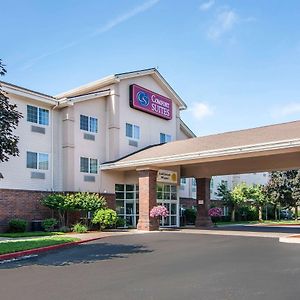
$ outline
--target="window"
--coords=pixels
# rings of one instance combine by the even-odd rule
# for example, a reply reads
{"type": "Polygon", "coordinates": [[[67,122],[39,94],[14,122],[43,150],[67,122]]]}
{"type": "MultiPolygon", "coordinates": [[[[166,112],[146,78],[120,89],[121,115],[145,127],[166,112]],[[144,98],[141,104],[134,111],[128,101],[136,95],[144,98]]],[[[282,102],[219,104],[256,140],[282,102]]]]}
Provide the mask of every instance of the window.
{"type": "Polygon", "coordinates": [[[91,117],[83,115],[80,115],[80,129],[83,130],[95,133],[99,132],[98,131],[98,119],[96,118],[91,117]]]}
{"type": "Polygon", "coordinates": [[[89,165],[90,167],[89,172],[93,174],[97,174],[98,166],[98,160],[96,159],[90,159],[90,163],[89,165]]]}
{"type": "Polygon", "coordinates": [[[137,225],[139,216],[139,189],[138,185],[132,184],[115,184],[116,198],[116,210],[119,217],[124,219],[124,227],[129,227],[133,226],[134,227],[137,225]]]}
{"type": "Polygon", "coordinates": [[[187,184],[186,183],[186,178],[181,178],[180,180],[180,184],[183,185],[187,184]]]}
{"type": "Polygon", "coordinates": [[[139,138],[140,140],[140,128],[139,126],[127,123],[126,124],[126,137],[127,137],[138,140],[139,138]]]}
{"type": "Polygon", "coordinates": [[[27,121],[43,125],[49,125],[49,110],[33,106],[29,105],[27,105],[27,121]]]}
{"type": "Polygon", "coordinates": [[[43,170],[48,170],[49,166],[49,161],[48,154],[44,153],[39,153],[27,151],[27,168],[43,170]]]}
{"type": "Polygon", "coordinates": [[[171,135],[166,134],[162,133],[160,133],[160,143],[166,143],[171,141],[171,135]]]}
{"type": "Polygon", "coordinates": [[[98,160],[96,159],[88,158],[84,157],[80,157],[80,172],[95,174],[99,173],[98,172],[98,160]]]}
{"type": "Polygon", "coordinates": [[[194,178],[192,178],[192,186],[196,186],[196,179],[194,178]]]}

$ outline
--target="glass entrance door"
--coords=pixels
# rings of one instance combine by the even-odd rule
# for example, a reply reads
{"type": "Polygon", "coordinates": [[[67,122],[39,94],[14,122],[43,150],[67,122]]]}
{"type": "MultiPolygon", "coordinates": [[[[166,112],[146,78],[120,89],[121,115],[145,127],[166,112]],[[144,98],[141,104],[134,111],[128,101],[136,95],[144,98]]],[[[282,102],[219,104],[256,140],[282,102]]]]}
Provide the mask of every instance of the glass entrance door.
{"type": "Polygon", "coordinates": [[[118,214],[119,217],[124,219],[125,222],[124,227],[136,227],[138,221],[139,207],[138,203],[139,194],[138,189],[138,185],[132,184],[117,184],[115,185],[116,197],[116,210],[118,214]]]}
{"type": "Polygon", "coordinates": [[[157,184],[157,204],[165,206],[169,212],[169,216],[164,218],[161,218],[160,223],[161,227],[178,227],[179,225],[179,202],[178,198],[177,187],[176,185],[162,184],[157,184]]]}

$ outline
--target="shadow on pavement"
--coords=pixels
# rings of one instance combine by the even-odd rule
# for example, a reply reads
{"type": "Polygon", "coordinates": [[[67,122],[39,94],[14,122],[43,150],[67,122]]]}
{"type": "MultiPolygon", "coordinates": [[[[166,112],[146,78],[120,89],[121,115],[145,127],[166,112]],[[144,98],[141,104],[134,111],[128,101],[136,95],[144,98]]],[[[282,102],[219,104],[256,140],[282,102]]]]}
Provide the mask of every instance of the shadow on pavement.
{"type": "Polygon", "coordinates": [[[27,266],[39,265],[46,266],[66,266],[74,264],[87,264],[99,261],[115,259],[123,259],[128,257],[129,255],[154,252],[152,250],[146,249],[144,246],[140,245],[112,244],[108,243],[87,243],[72,247],[53,251],[44,253],[37,256],[25,259],[17,260],[9,262],[4,262],[0,264],[0,269],[12,269],[27,266]]]}

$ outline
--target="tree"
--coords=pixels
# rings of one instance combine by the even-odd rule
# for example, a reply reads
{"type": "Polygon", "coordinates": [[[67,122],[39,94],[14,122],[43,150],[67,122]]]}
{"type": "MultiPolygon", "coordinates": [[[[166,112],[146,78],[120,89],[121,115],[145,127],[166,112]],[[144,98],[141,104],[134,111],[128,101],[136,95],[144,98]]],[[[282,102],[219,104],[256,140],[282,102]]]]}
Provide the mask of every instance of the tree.
{"type": "Polygon", "coordinates": [[[233,208],[232,213],[232,221],[235,221],[235,216],[236,210],[241,204],[245,203],[248,199],[248,188],[246,184],[244,183],[240,183],[234,187],[231,193],[232,195],[233,208]]]}
{"type": "Polygon", "coordinates": [[[68,216],[67,212],[72,211],[79,211],[84,212],[86,216],[88,212],[94,213],[97,210],[106,208],[106,202],[104,197],[99,195],[95,193],[81,192],[76,193],[71,193],[66,195],[62,194],[51,194],[43,198],[41,202],[45,206],[49,208],[57,211],[59,217],[60,225],[63,226],[68,222],[67,218],[68,216]]]}
{"type": "Polygon", "coordinates": [[[300,170],[298,170],[296,175],[293,180],[292,199],[293,197],[295,204],[294,202],[295,212],[295,218],[297,221],[298,217],[298,206],[300,206],[300,170]]]}
{"type": "Polygon", "coordinates": [[[278,206],[282,206],[286,208],[295,208],[295,213],[297,213],[297,208],[299,204],[299,170],[290,170],[286,171],[280,171],[272,172],[270,179],[265,188],[265,192],[266,196],[269,200],[274,206],[275,212],[275,219],[277,219],[276,211],[278,206]]]}
{"type": "Polygon", "coordinates": [[[234,205],[232,196],[231,192],[228,188],[226,184],[223,181],[218,187],[216,195],[222,199],[224,205],[230,208],[231,214],[231,220],[234,221],[235,219],[235,215],[232,214],[234,205]]]}
{"type": "MultiPolygon", "coordinates": [[[[19,154],[18,145],[19,137],[13,134],[13,130],[17,128],[19,121],[22,117],[22,114],[16,110],[17,105],[9,103],[9,100],[6,93],[2,89],[0,84],[0,162],[8,161],[10,156],[18,156],[19,154]]],[[[0,58],[0,76],[5,76],[6,72],[5,66],[0,58]]]]}
{"type": "Polygon", "coordinates": [[[66,216],[65,218],[67,208],[66,205],[65,200],[65,196],[62,194],[50,194],[42,199],[41,202],[43,205],[53,210],[56,210],[58,214],[60,226],[65,226],[65,222],[66,216]]]}
{"type": "Polygon", "coordinates": [[[247,196],[248,200],[252,200],[254,205],[257,207],[259,216],[258,215],[259,221],[262,221],[262,208],[267,202],[267,198],[265,197],[264,190],[263,186],[259,185],[250,185],[248,188],[247,192],[247,196]]]}

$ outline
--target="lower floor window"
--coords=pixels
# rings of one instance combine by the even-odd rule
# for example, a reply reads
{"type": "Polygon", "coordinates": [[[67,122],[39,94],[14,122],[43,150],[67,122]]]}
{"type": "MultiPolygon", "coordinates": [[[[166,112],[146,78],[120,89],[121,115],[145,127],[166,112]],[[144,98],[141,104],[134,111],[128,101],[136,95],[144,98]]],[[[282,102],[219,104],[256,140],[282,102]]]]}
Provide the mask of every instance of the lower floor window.
{"type": "Polygon", "coordinates": [[[169,216],[161,218],[160,223],[161,226],[171,227],[178,226],[179,218],[178,220],[179,210],[179,201],[177,195],[177,186],[175,185],[163,184],[157,184],[157,201],[158,205],[162,205],[166,207],[169,212],[169,216]]]}
{"type": "MultiPolygon", "coordinates": [[[[123,227],[136,227],[138,222],[139,214],[139,186],[135,184],[115,184],[116,202],[116,210],[119,217],[123,219],[125,223],[123,227]]],[[[164,205],[169,212],[169,216],[160,220],[160,225],[168,227],[175,226],[179,226],[179,201],[177,195],[177,186],[173,185],[163,184],[157,184],[157,205],[164,205]]]]}
{"type": "Polygon", "coordinates": [[[26,161],[27,168],[43,170],[48,170],[49,166],[49,157],[47,153],[43,153],[33,152],[27,151],[27,163],[26,161]]]}
{"type": "Polygon", "coordinates": [[[124,219],[124,227],[136,227],[138,222],[139,210],[139,189],[138,185],[134,184],[115,184],[116,198],[116,210],[119,217],[124,219]]]}

